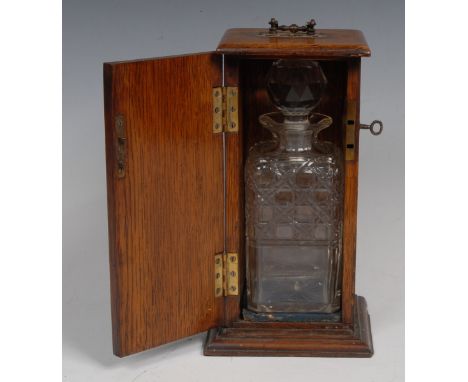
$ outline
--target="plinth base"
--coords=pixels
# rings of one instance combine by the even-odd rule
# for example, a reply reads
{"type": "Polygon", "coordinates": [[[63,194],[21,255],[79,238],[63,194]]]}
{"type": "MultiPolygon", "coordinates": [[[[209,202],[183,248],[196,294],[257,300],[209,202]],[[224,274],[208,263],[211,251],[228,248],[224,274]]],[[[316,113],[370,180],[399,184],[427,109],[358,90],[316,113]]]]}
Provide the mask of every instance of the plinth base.
{"type": "Polygon", "coordinates": [[[371,357],[373,353],[373,348],[369,316],[367,312],[367,305],[364,297],[356,296],[354,307],[354,315],[353,324],[317,322],[312,323],[250,322],[243,320],[234,322],[232,327],[226,328],[214,328],[209,331],[204,348],[204,354],[210,356],[307,356],[330,357],[371,357]]]}

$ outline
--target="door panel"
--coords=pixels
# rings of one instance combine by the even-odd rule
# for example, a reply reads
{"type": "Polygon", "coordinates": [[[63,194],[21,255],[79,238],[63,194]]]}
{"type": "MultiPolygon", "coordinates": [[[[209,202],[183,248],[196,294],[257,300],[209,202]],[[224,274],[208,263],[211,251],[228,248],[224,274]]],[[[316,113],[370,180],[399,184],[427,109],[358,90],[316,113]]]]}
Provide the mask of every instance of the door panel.
{"type": "Polygon", "coordinates": [[[214,255],[223,251],[223,196],[222,135],[212,133],[212,87],[220,85],[221,64],[218,56],[208,53],[203,54],[104,64],[109,235],[114,354],[123,356],[147,349],[203,331],[220,324],[223,311],[223,298],[214,298],[214,255]]]}

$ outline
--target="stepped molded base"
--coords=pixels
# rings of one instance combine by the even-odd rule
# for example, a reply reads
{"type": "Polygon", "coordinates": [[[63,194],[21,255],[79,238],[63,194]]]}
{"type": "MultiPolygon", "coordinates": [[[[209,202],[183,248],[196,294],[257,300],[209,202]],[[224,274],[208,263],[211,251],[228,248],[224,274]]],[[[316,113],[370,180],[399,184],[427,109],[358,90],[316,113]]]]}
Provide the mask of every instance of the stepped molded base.
{"type": "Polygon", "coordinates": [[[242,320],[233,323],[232,327],[211,329],[208,333],[204,348],[204,354],[210,356],[307,356],[330,357],[371,357],[373,353],[373,348],[370,324],[366,301],[363,297],[356,296],[354,307],[354,324],[332,323],[320,322],[314,323],[250,322],[242,320]]]}

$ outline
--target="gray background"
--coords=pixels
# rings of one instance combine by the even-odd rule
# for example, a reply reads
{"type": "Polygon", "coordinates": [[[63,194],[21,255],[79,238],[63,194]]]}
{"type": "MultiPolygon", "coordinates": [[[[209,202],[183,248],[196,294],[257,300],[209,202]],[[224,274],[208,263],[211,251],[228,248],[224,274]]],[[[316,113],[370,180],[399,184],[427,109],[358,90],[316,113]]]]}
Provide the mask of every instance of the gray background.
{"type": "Polygon", "coordinates": [[[316,380],[321,381],[403,381],[404,354],[404,1],[331,0],[325,1],[193,1],[83,1],[65,1],[63,5],[63,372],[65,381],[218,381],[221,375],[223,381],[286,381],[316,380]],[[355,28],[363,31],[372,50],[372,58],[363,59],[362,76],[361,120],[365,123],[377,118],[384,120],[385,130],[381,136],[373,137],[367,132],[361,133],[357,266],[357,292],[368,299],[376,355],[370,359],[277,358],[220,358],[202,357],[201,351],[204,334],[124,359],[112,356],[109,292],[102,79],[102,62],[109,61],[179,54],[214,50],[225,29],[235,27],[264,27],[272,15],[285,24],[296,23],[301,24],[311,17],[317,20],[319,28],[355,28]]]}

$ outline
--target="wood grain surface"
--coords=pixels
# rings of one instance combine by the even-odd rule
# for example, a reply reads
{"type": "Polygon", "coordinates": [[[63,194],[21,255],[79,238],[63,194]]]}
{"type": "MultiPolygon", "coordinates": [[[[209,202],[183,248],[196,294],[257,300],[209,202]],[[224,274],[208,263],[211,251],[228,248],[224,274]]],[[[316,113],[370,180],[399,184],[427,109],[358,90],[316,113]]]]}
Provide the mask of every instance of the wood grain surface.
{"type": "MultiPolygon", "coordinates": [[[[346,98],[349,103],[355,107],[355,149],[354,160],[345,160],[344,210],[343,233],[343,274],[342,297],[342,318],[344,323],[352,323],[353,317],[353,308],[355,289],[356,253],[357,215],[358,187],[358,168],[360,112],[360,71],[361,63],[359,58],[357,59],[348,60],[348,70],[346,92],[346,98]]],[[[345,117],[342,125],[346,124],[345,117]]]]}
{"type": "Polygon", "coordinates": [[[373,346],[366,300],[361,297],[357,297],[354,305],[354,312],[353,325],[350,327],[344,324],[337,324],[319,327],[315,323],[311,323],[309,327],[297,328],[273,327],[269,325],[262,326],[258,324],[255,328],[236,326],[229,328],[216,328],[209,331],[204,349],[204,354],[212,356],[308,356],[331,357],[371,357],[373,353],[373,346]]]}
{"type": "Polygon", "coordinates": [[[369,321],[365,300],[355,295],[356,234],[357,212],[360,84],[360,57],[371,55],[361,31],[347,30],[317,30],[321,38],[272,38],[258,35],[266,29],[233,29],[227,31],[219,45],[217,54],[212,53],[104,64],[104,75],[110,267],[114,354],[121,356],[128,355],[210,329],[205,349],[207,355],[369,356],[373,353],[369,321]],[[328,81],[327,93],[316,111],[333,116],[333,125],[321,134],[321,138],[333,142],[344,150],[348,105],[355,107],[355,154],[353,159],[345,161],[342,322],[334,323],[246,322],[241,317],[245,279],[244,165],[250,146],[271,136],[258,123],[258,115],[275,110],[266,93],[266,75],[273,60],[282,57],[303,57],[319,59],[328,81]],[[224,86],[239,86],[239,131],[235,133],[212,134],[212,87],[221,86],[222,56],[224,52],[224,86]],[[214,255],[223,252],[239,252],[240,295],[216,298],[214,294],[214,255]],[[125,126],[124,177],[118,177],[118,147],[115,124],[117,116],[122,116],[125,126]]]}
{"type": "Polygon", "coordinates": [[[107,176],[108,188],[109,233],[114,354],[123,356],[147,349],[200,332],[221,324],[224,312],[224,299],[214,297],[214,255],[223,251],[223,197],[222,134],[212,134],[212,87],[220,85],[221,58],[210,53],[166,58],[104,64],[104,72],[107,176]],[[115,122],[116,115],[122,115],[125,122],[127,155],[125,175],[122,179],[117,176],[115,122]]]}
{"type": "MultiPolygon", "coordinates": [[[[242,114],[242,108],[239,109],[239,120],[240,124],[238,133],[225,133],[226,145],[226,226],[226,252],[235,252],[239,254],[239,295],[225,297],[225,305],[224,326],[230,326],[232,322],[240,317],[242,297],[244,292],[245,268],[244,229],[244,184],[243,180],[244,166],[242,114]]],[[[234,57],[225,57],[224,66],[225,86],[239,86],[239,65],[238,60],[234,57]]],[[[239,94],[239,99],[242,99],[242,94],[239,94]]]]}
{"type": "Polygon", "coordinates": [[[330,59],[370,56],[370,50],[362,32],[358,30],[330,29],[317,29],[317,37],[294,37],[290,38],[280,37],[270,37],[264,35],[269,29],[251,28],[238,28],[236,29],[230,29],[226,31],[217,48],[218,52],[231,55],[263,57],[273,56],[278,57],[284,56],[297,57],[325,58],[330,59]]]}

